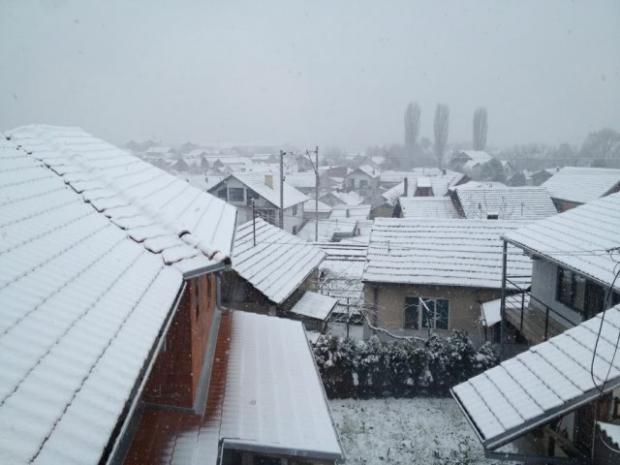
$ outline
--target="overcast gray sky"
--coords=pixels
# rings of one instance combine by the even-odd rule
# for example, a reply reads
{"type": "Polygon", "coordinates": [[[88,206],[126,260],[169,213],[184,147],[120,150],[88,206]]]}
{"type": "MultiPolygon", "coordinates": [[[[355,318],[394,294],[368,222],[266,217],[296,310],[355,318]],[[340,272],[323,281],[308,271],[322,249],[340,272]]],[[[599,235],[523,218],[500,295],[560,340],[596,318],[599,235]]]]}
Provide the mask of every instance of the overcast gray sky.
{"type": "Polygon", "coordinates": [[[431,136],[434,106],[439,101],[451,107],[450,142],[470,141],[472,112],[479,105],[489,108],[489,144],[497,146],[526,142],[580,143],[588,132],[605,127],[620,129],[620,1],[519,0],[515,1],[343,1],[125,0],[103,1],[71,0],[0,0],[0,130],[34,122],[81,126],[93,134],[119,144],[131,139],[157,138],[172,144],[190,140],[201,142],[335,144],[358,150],[368,145],[401,142],[405,103],[417,99],[422,107],[422,135],[431,136]]]}

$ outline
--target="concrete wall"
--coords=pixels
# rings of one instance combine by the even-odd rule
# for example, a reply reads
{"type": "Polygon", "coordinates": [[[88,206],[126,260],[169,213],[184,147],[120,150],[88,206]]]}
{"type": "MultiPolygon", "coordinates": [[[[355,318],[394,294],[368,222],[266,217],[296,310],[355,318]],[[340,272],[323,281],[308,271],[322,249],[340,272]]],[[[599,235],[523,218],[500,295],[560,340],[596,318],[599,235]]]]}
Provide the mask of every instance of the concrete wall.
{"type": "Polygon", "coordinates": [[[370,306],[376,304],[378,309],[376,324],[381,327],[400,334],[417,335],[423,337],[429,333],[426,329],[415,330],[409,329],[404,329],[404,317],[405,297],[415,297],[440,298],[449,300],[449,317],[448,330],[437,330],[436,334],[447,335],[454,329],[461,329],[467,331],[474,341],[479,342],[484,340],[484,329],[480,323],[480,303],[492,300],[500,297],[500,289],[486,289],[459,287],[416,285],[405,285],[364,283],[364,290],[365,305],[370,306]],[[375,298],[375,288],[377,292],[375,298]]]}

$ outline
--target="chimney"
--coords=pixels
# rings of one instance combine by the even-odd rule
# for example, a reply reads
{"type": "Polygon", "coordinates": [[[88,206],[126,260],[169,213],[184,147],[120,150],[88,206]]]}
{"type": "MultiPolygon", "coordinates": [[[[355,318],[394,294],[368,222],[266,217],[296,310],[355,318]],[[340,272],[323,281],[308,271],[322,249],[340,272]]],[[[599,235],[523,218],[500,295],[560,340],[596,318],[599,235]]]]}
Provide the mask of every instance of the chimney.
{"type": "Polygon", "coordinates": [[[404,191],[403,196],[406,197],[408,196],[408,178],[406,177],[404,177],[404,191]]]}
{"type": "Polygon", "coordinates": [[[266,185],[272,189],[274,188],[273,185],[273,175],[271,174],[266,174],[264,175],[264,179],[265,185],[266,185]]]}

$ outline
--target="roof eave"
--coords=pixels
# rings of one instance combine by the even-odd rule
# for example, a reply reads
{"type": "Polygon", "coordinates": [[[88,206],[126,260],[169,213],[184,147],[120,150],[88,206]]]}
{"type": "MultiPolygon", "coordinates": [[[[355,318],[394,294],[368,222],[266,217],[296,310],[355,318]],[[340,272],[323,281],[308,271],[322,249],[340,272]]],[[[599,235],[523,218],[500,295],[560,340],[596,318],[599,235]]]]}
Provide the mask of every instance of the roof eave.
{"type": "Polygon", "coordinates": [[[268,455],[277,455],[295,457],[307,458],[315,460],[334,461],[344,458],[342,453],[338,453],[327,451],[321,451],[309,449],[303,449],[296,447],[290,447],[266,444],[262,444],[248,440],[238,439],[223,439],[223,449],[228,445],[232,446],[231,449],[268,455]]]}

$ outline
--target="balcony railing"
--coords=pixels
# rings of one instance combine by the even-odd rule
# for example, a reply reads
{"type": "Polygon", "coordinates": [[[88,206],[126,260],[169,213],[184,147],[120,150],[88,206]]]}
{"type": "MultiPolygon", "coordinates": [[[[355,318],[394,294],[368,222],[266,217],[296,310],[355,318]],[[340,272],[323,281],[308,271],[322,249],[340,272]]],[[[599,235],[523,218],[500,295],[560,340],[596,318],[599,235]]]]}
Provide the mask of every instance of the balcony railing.
{"type": "Polygon", "coordinates": [[[561,313],[546,304],[532,295],[528,290],[521,287],[515,280],[520,277],[512,277],[512,279],[506,278],[506,287],[518,292],[514,294],[506,295],[503,313],[507,321],[511,323],[530,344],[535,344],[546,340],[576,325],[576,323],[561,313]]]}

